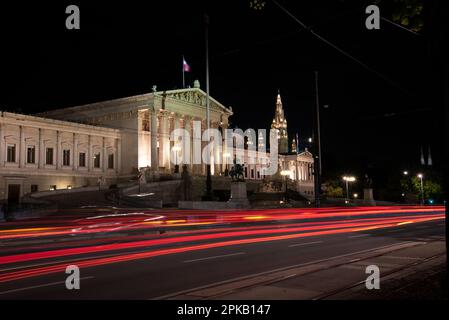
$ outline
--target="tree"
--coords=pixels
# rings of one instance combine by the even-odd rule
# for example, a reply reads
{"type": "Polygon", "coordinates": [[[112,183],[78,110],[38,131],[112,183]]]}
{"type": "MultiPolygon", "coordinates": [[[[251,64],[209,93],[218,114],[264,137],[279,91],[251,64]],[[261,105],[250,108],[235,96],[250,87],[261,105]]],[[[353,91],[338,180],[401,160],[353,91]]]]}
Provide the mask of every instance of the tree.
{"type": "Polygon", "coordinates": [[[340,186],[338,181],[334,180],[328,180],[328,181],[324,183],[325,187],[324,190],[325,190],[324,194],[326,197],[335,198],[343,198],[344,196],[344,192],[342,187],[340,186]]]}
{"type": "MultiPolygon", "coordinates": [[[[440,200],[443,198],[443,189],[441,184],[437,181],[430,179],[423,179],[423,189],[424,199],[427,200],[429,199],[440,200]]],[[[421,182],[419,178],[417,177],[412,177],[411,182],[411,191],[415,194],[417,195],[417,199],[418,201],[421,195],[421,182]]]]}

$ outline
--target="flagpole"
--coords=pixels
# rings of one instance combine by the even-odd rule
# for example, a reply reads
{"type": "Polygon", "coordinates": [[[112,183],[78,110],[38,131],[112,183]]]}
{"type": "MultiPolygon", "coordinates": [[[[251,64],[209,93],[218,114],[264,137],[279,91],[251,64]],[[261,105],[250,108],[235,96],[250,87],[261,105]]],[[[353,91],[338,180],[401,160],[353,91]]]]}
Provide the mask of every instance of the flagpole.
{"type": "MultiPolygon", "coordinates": [[[[210,126],[210,122],[209,89],[209,51],[208,36],[209,18],[207,14],[204,15],[205,35],[205,47],[206,69],[206,129],[209,130],[210,126]]],[[[208,158],[208,162],[206,166],[207,173],[206,174],[206,189],[205,200],[212,200],[212,185],[211,172],[210,155],[208,158]]],[[[207,138],[208,143],[209,141],[209,131],[208,130],[207,138]]]]}

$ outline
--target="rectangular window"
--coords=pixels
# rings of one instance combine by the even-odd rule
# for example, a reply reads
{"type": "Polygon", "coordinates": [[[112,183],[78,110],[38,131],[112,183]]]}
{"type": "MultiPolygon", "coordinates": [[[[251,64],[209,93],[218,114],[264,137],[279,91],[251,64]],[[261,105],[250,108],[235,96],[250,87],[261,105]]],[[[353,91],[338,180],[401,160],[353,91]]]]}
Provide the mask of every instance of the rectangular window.
{"type": "Polygon", "coordinates": [[[108,157],[108,169],[114,169],[114,154],[109,154],[108,157]]]}
{"type": "Polygon", "coordinates": [[[63,150],[63,166],[70,166],[70,150],[63,150]]]}
{"type": "Polygon", "coordinates": [[[49,165],[53,165],[53,150],[55,149],[51,148],[46,148],[46,164],[49,165]]]}
{"type": "Polygon", "coordinates": [[[7,147],[7,162],[16,162],[16,145],[14,144],[9,144],[7,147]]]}
{"type": "Polygon", "coordinates": [[[27,163],[32,164],[36,163],[35,162],[35,146],[28,146],[27,151],[27,163]]]}
{"type": "Polygon", "coordinates": [[[38,192],[38,185],[32,184],[31,187],[31,191],[32,193],[37,192],[38,192]]]}
{"type": "Polygon", "coordinates": [[[100,168],[100,162],[101,164],[100,159],[101,161],[100,157],[100,153],[96,153],[94,156],[94,168],[100,168]]]}
{"type": "Polygon", "coordinates": [[[79,167],[86,167],[86,153],[79,153],[79,167]]]}

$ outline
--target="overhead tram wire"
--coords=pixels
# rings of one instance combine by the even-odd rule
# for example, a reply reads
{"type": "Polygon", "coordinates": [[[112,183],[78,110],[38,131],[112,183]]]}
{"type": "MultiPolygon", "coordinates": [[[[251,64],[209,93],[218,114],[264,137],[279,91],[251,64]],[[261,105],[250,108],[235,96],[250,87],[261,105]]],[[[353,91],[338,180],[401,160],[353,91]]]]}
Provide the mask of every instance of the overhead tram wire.
{"type": "Polygon", "coordinates": [[[388,19],[384,17],[380,17],[380,19],[395,26],[416,36],[420,36],[422,35],[418,33],[403,26],[388,19]]]}
{"type": "Polygon", "coordinates": [[[400,90],[406,94],[411,94],[411,92],[390,79],[386,76],[375,70],[366,64],[345,51],[318,34],[309,26],[308,26],[301,21],[289,11],[275,0],[271,0],[274,4],[299,24],[307,31],[308,31],[313,35],[345,56],[349,58],[364,68],[390,84],[400,90]]]}

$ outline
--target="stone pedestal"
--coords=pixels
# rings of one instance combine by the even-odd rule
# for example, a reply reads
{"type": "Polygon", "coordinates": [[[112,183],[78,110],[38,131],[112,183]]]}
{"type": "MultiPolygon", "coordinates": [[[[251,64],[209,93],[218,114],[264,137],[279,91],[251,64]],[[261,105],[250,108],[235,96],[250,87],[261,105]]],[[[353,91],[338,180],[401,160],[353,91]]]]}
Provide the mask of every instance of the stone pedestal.
{"type": "Polygon", "coordinates": [[[249,202],[247,197],[247,193],[246,182],[231,182],[231,194],[230,198],[228,202],[236,205],[236,207],[241,208],[245,208],[249,207],[249,202]]]}
{"type": "Polygon", "coordinates": [[[362,202],[366,205],[371,205],[375,206],[376,205],[375,201],[373,197],[373,189],[371,188],[365,188],[363,192],[364,192],[363,197],[364,201],[362,202]]]}

